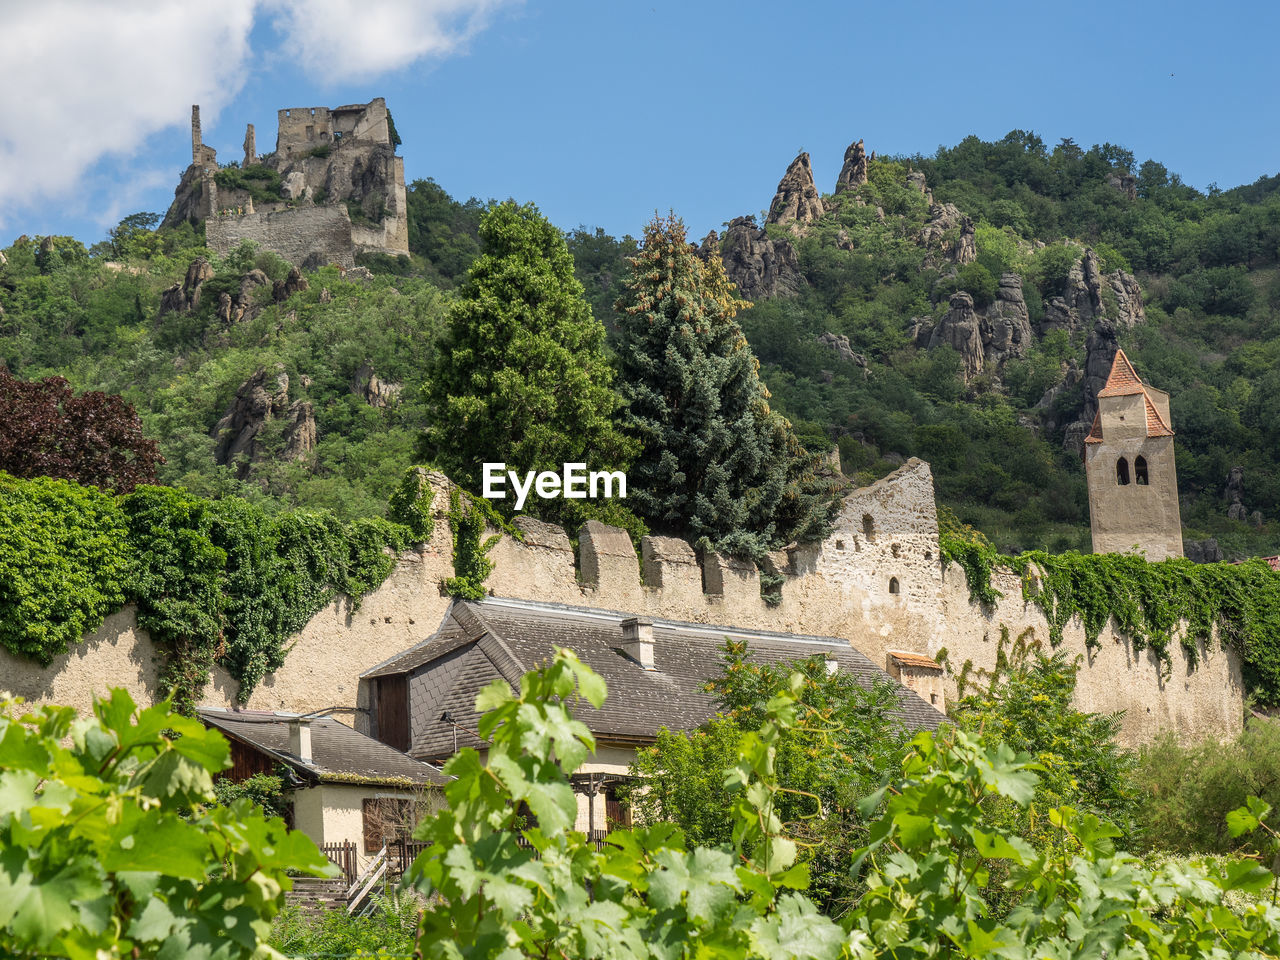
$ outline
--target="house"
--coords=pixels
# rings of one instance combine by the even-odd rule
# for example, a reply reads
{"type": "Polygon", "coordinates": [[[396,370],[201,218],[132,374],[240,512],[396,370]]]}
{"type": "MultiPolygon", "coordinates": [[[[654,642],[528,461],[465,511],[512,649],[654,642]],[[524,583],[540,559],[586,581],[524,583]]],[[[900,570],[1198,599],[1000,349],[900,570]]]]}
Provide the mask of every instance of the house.
{"type": "Polygon", "coordinates": [[[222,775],[241,782],[257,773],[283,774],[292,791],[292,826],[304,832],[339,864],[357,870],[389,840],[406,838],[421,815],[444,804],[441,788],[449,779],[433,765],[412,758],[333,719],[268,712],[202,707],[197,712],[203,723],[224,733],[231,746],[232,767],[222,775]]]}
{"type": "Polygon", "coordinates": [[[705,682],[721,674],[725,640],[747,641],[749,658],[767,662],[784,662],[824,656],[829,670],[846,672],[867,687],[878,681],[897,684],[901,692],[897,713],[908,730],[935,729],[946,717],[936,708],[839,638],[808,636],[631,616],[620,612],[529,601],[490,598],[480,601],[454,601],[437,631],[421,643],[362,674],[362,695],[370,706],[371,735],[421,761],[442,761],[463,747],[486,748],[477,734],[476,695],[495,679],[516,687],[523,673],[552,658],[558,647],[568,647],[608,683],[608,697],[600,710],[581,703],[574,710],[596,738],[596,753],[572,778],[579,799],[578,829],[595,832],[628,818],[617,797],[637,748],[652,745],[660,728],[682,731],[694,729],[715,715],[715,701],[705,682]]]}

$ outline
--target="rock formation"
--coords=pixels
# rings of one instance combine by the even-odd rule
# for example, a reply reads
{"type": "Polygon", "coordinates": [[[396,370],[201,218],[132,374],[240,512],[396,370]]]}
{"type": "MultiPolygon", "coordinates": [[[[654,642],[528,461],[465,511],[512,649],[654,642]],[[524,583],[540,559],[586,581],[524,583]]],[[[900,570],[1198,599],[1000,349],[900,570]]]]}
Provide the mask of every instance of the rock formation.
{"type": "Polygon", "coordinates": [[[974,307],[974,302],[970,294],[964,291],[959,291],[951,295],[948,312],[931,332],[928,349],[935,349],[941,346],[950,346],[962,357],[962,377],[966,383],[982,372],[985,352],[981,336],[979,319],[974,307]]]}
{"type": "Polygon", "coordinates": [[[1125,173],[1113,173],[1108,179],[1108,185],[1114,189],[1126,196],[1127,199],[1133,201],[1137,199],[1136,179],[1133,175],[1125,173]]]}
{"type": "Polygon", "coordinates": [[[258,314],[260,307],[256,301],[255,292],[258,288],[272,286],[269,277],[261,270],[255,268],[242,275],[238,290],[234,296],[225,292],[220,294],[217,315],[224,325],[228,326],[246,320],[251,320],[258,314]]]}
{"type": "Polygon", "coordinates": [[[1243,478],[1244,470],[1242,466],[1233,466],[1230,471],[1224,491],[1224,501],[1229,502],[1242,499],[1245,491],[1243,478]]]}
{"type": "Polygon", "coordinates": [[[749,217],[739,217],[730,222],[722,242],[714,230],[701,243],[699,255],[706,259],[719,254],[729,278],[738,288],[739,295],[750,300],[796,293],[805,282],[794,247],[785,240],[772,238],[749,217]]]}
{"type": "Polygon", "coordinates": [[[1012,273],[1002,275],[995,301],[980,313],[976,310],[972,296],[963,290],[951,295],[948,313],[935,325],[927,318],[914,317],[908,334],[917,345],[933,349],[945,345],[950,346],[961,355],[965,383],[982,372],[998,375],[1008,359],[1025,355],[1033,343],[1033,334],[1020,277],[1012,273]]]}
{"type": "Polygon", "coordinates": [[[820,335],[816,338],[818,343],[832,350],[840,359],[854,364],[861,368],[863,379],[867,379],[869,372],[867,368],[867,360],[865,356],[855,352],[852,348],[847,335],[838,335],[827,332],[820,335]]]}
{"type": "Polygon", "coordinates": [[[956,265],[963,265],[974,262],[977,258],[975,225],[968,217],[962,214],[953,203],[932,204],[929,211],[929,219],[917,235],[917,242],[928,248],[936,248],[941,254],[943,260],[956,265]],[[955,234],[954,238],[948,241],[948,234],[955,234]]]}
{"type": "Polygon", "coordinates": [[[1225,558],[1219,544],[1215,538],[1208,538],[1203,540],[1193,541],[1184,541],[1184,554],[1186,558],[1196,563],[1214,563],[1223,562],[1225,558]]]}
{"type": "Polygon", "coordinates": [[[836,183],[835,191],[836,195],[856,188],[866,183],[868,179],[868,164],[862,139],[848,146],[845,152],[843,165],[836,183]]]}
{"type": "Polygon", "coordinates": [[[277,303],[282,302],[298,292],[307,290],[310,282],[302,274],[297,266],[292,266],[285,280],[276,281],[273,286],[273,301],[277,303]]]}
{"type": "Polygon", "coordinates": [[[815,185],[808,153],[801,153],[791,164],[779,184],[768,214],[766,223],[789,224],[803,224],[821,218],[825,212],[823,204],[815,185]]]}
{"type": "Polygon", "coordinates": [[[199,306],[202,285],[215,276],[214,269],[207,259],[201,257],[194,260],[189,264],[184,280],[180,283],[176,283],[162,292],[159,313],[160,317],[170,312],[187,313],[199,306]]]}
{"type": "Polygon", "coordinates": [[[403,388],[402,384],[385,381],[378,377],[371,366],[365,362],[357,370],[350,385],[351,393],[363,397],[370,406],[384,408],[390,405],[399,395],[403,388]]]}
{"type": "Polygon", "coordinates": [[[1032,346],[1033,336],[1028,309],[1024,298],[1021,279],[1018,274],[1006,273],[1001,276],[995,302],[988,307],[980,323],[980,333],[983,345],[984,364],[987,368],[998,370],[1009,358],[1024,356],[1032,346]]]}
{"type": "Polygon", "coordinates": [[[214,458],[219,465],[236,464],[238,478],[243,480],[247,477],[253,464],[261,461],[269,455],[265,448],[262,435],[267,423],[282,418],[286,420],[282,457],[286,459],[301,459],[314,448],[317,438],[314,411],[310,401],[298,400],[290,404],[288,398],[289,378],[282,365],[277,364],[272,372],[260,369],[242,384],[226,412],[211,434],[216,440],[214,458]]]}

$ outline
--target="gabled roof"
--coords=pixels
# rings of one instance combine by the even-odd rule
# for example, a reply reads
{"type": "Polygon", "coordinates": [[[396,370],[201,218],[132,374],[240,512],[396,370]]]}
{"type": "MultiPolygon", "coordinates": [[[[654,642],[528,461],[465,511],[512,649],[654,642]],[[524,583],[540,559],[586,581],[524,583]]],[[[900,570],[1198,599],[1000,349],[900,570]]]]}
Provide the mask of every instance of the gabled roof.
{"type": "Polygon", "coordinates": [[[646,670],[623,651],[622,623],[631,614],[548,603],[490,598],[482,601],[455,601],[436,636],[364,675],[373,678],[408,673],[413,756],[437,758],[451,754],[456,746],[478,746],[474,700],[480,689],[497,678],[515,686],[523,673],[551,659],[558,647],[568,647],[607,682],[609,692],[601,710],[579,703],[574,712],[600,740],[635,744],[651,742],[661,728],[690,731],[714,716],[716,703],[704,684],[721,673],[725,639],[747,640],[750,659],[765,662],[796,661],[816,655],[831,658],[842,672],[867,688],[877,681],[891,683],[899,689],[898,717],[908,729],[935,729],[946,717],[840,638],[779,633],[652,618],[655,670],[646,670]],[[452,722],[439,719],[447,712],[452,722]]]}
{"type": "Polygon", "coordinates": [[[939,663],[929,657],[915,653],[894,651],[889,651],[888,654],[894,661],[903,666],[941,671],[942,667],[939,663]]]}
{"type": "Polygon", "coordinates": [[[432,765],[410,757],[331,718],[310,718],[312,760],[308,764],[290,750],[290,724],[298,720],[298,716],[264,711],[239,711],[201,707],[196,711],[202,722],[288,766],[308,781],[413,787],[424,787],[444,784],[450,779],[432,765]]]}
{"type": "MultiPolygon", "coordinates": [[[[1142,395],[1145,403],[1146,433],[1147,437],[1174,436],[1173,431],[1153,402],[1148,387],[1141,379],[1122,349],[1117,349],[1108,378],[1104,386],[1097,394],[1098,398],[1142,395]]],[[[1100,408],[1095,415],[1090,431],[1085,438],[1085,443],[1099,443],[1103,440],[1100,408]]]]}
{"type": "Polygon", "coordinates": [[[1098,397],[1130,395],[1145,392],[1143,388],[1143,382],[1122,349],[1117,349],[1108,378],[1104,386],[1098,393],[1098,397]]]}

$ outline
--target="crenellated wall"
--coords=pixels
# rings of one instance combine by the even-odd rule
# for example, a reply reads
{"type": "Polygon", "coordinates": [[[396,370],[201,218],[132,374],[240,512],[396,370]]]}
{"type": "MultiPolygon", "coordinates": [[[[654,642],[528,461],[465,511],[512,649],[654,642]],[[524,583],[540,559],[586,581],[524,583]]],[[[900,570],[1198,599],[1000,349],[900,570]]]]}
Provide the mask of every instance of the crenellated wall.
{"type": "MultiPolygon", "coordinates": [[[[712,554],[701,559],[682,539],[643,537],[639,555],[625,532],[593,521],[579,529],[577,556],[564,529],[526,518],[516,520],[524,542],[503,535],[489,555],[496,565],[486,584],[494,595],[602,608],[655,617],[844,638],[879,665],[888,667],[888,651],[919,653],[944,662],[945,702],[956,697],[956,674],[993,667],[1003,625],[1013,639],[1025,632],[1047,648],[1048,625],[1037,607],[1022,600],[1019,578],[1005,571],[996,576],[1004,597],[989,611],[970,603],[962,569],[941,564],[931,471],[926,463],[913,459],[889,476],[846,497],[829,536],[820,543],[793,546],[772,556],[772,566],[784,576],[779,603],[763,600],[755,566],[712,554]]],[[[452,573],[446,478],[433,474],[435,525],[433,537],[418,550],[403,554],[390,578],[355,609],[344,599],[318,613],[297,637],[284,667],[264,680],[248,701],[253,708],[306,711],[337,707],[336,717],[366,729],[359,674],[428,637],[437,627],[450,602],[441,585],[452,573]]],[[[1202,648],[1199,665],[1191,669],[1178,644],[1173,645],[1173,670],[1166,678],[1153,652],[1136,653],[1129,642],[1107,630],[1097,651],[1087,652],[1083,627],[1069,623],[1061,647],[1082,661],[1076,700],[1085,709],[1106,713],[1125,711],[1121,737],[1130,744],[1148,741],[1167,728],[1186,740],[1235,735],[1242,725],[1244,696],[1238,657],[1231,651],[1202,648]]],[[[145,700],[155,694],[154,648],[127,611],[116,615],[79,647],[43,670],[0,651],[0,686],[32,699],[87,706],[90,693],[122,682],[145,700]]],[[[235,683],[220,671],[205,695],[210,704],[229,705],[235,697],[235,683]]]]}

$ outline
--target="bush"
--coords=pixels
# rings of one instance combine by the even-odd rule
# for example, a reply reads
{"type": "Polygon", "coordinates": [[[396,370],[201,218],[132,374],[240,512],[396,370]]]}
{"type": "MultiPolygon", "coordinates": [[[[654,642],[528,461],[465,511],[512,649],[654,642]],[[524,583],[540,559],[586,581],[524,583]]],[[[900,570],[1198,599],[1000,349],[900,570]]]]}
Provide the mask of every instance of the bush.
{"type": "Polygon", "coordinates": [[[1226,853],[1241,845],[1229,835],[1225,819],[1228,812],[1243,805],[1249,796],[1257,796],[1274,806],[1280,806],[1280,720],[1251,720],[1238,738],[1225,744],[1213,739],[1185,746],[1179,744],[1170,733],[1142,750],[1134,774],[1142,799],[1142,841],[1151,850],[1187,853],[1226,853]]]}
{"type": "Polygon", "coordinates": [[[229,766],[229,745],[220,733],[172,712],[167,702],[140,711],[125,690],[115,688],[107,699],[95,699],[92,718],[77,721],[73,708],[46,706],[25,715],[15,702],[0,698],[0,954],[19,957],[216,957],[231,960],[264,956],[270,924],[291,884],[289,870],[323,877],[334,870],[310,839],[242,799],[225,806],[215,805],[211,774],[229,766]]]}

